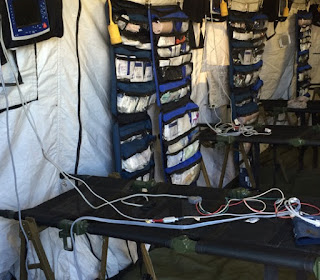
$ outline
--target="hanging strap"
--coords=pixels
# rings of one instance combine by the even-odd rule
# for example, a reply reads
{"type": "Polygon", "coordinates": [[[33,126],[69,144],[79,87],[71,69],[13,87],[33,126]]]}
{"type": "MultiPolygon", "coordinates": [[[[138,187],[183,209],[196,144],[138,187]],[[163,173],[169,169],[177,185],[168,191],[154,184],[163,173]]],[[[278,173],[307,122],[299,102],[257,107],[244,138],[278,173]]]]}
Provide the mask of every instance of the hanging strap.
{"type": "Polygon", "coordinates": [[[274,37],[276,34],[276,28],[279,22],[280,21],[275,20],[277,21],[274,21],[274,33],[270,36],[269,37],[267,36],[266,35],[267,41],[274,37]]]}

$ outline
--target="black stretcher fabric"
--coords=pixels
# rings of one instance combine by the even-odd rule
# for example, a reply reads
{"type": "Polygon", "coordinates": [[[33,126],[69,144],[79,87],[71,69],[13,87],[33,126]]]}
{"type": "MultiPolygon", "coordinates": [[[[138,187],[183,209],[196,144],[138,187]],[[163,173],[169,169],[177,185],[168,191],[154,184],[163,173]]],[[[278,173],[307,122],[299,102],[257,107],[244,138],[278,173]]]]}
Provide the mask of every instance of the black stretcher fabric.
{"type": "MultiPolygon", "coordinates": [[[[151,228],[137,226],[117,225],[89,221],[88,233],[148,243],[172,248],[172,239],[186,235],[190,239],[196,241],[196,252],[217,255],[273,265],[286,266],[301,270],[312,271],[315,260],[320,256],[320,245],[297,246],[294,241],[292,224],[290,219],[274,219],[262,219],[254,224],[241,221],[232,222],[190,230],[178,230],[151,228]]],[[[60,221],[64,219],[73,220],[82,216],[92,216],[115,219],[124,219],[109,206],[96,210],[91,209],[83,200],[74,188],[36,207],[22,211],[22,218],[33,217],[39,225],[58,227],[60,221]]],[[[145,207],[139,208],[125,205],[120,202],[115,204],[123,213],[140,218],[153,218],[157,219],[170,216],[198,215],[194,206],[185,199],[169,198],[150,198],[149,203],[140,198],[131,200],[136,203],[143,203],[145,207]]],[[[226,190],[209,188],[185,186],[176,186],[163,183],[159,183],[149,190],[150,193],[163,193],[201,196],[203,200],[202,206],[209,211],[216,211],[220,205],[225,203],[225,198],[228,194],[226,190]]],[[[92,176],[86,177],[86,181],[94,191],[109,200],[132,194],[137,192],[131,187],[131,182],[126,180],[92,176]]],[[[82,184],[80,188],[91,203],[97,205],[102,202],[93,196],[82,184]]],[[[249,213],[243,206],[233,206],[232,211],[239,213],[249,213]]],[[[194,220],[185,220],[177,223],[183,224],[198,223],[194,220]]],[[[320,199],[307,200],[319,206],[320,199]]],[[[0,211],[0,215],[4,215],[4,211],[0,211]]],[[[271,201],[268,206],[272,208],[271,201]]],[[[253,206],[259,208],[259,204],[253,206]]]]}
{"type": "Polygon", "coordinates": [[[265,111],[281,111],[286,112],[309,113],[320,113],[320,100],[316,100],[310,101],[307,102],[307,108],[293,108],[287,107],[288,101],[289,100],[259,100],[265,111]]]}
{"type": "Polygon", "coordinates": [[[282,145],[315,146],[320,146],[320,136],[319,127],[315,126],[297,126],[275,125],[269,125],[265,126],[255,128],[259,132],[264,132],[265,128],[271,129],[271,135],[255,135],[248,137],[243,135],[235,136],[219,136],[209,128],[207,126],[201,131],[200,136],[200,141],[219,142],[235,142],[260,143],[282,145]]]}

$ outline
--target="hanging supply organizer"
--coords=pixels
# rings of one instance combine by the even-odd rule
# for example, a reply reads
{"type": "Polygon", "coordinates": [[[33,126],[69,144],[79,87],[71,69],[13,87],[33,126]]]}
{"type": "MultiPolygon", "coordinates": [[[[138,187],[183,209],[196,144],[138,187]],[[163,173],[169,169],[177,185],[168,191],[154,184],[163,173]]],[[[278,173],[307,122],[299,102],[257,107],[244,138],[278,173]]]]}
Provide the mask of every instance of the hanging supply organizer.
{"type": "MultiPolygon", "coordinates": [[[[258,115],[259,109],[258,102],[259,94],[264,82],[258,77],[263,64],[263,56],[265,45],[268,22],[268,16],[259,12],[262,6],[262,1],[256,0],[249,1],[245,0],[229,1],[229,8],[231,9],[229,13],[228,24],[230,59],[229,81],[232,116],[232,121],[243,125],[255,120],[258,115]]],[[[239,186],[249,188],[253,187],[250,182],[247,169],[241,164],[239,174],[239,186]]],[[[234,153],[235,162],[239,163],[241,159],[239,152],[234,153]]]]}
{"type": "Polygon", "coordinates": [[[311,79],[310,72],[312,67],[308,64],[309,56],[309,50],[311,46],[311,35],[312,17],[312,13],[305,11],[298,11],[296,18],[296,27],[297,49],[297,89],[296,96],[299,98],[304,98],[308,99],[310,96],[309,92],[309,88],[311,84],[311,79]]]}
{"type": "Polygon", "coordinates": [[[122,43],[114,46],[111,56],[111,62],[114,69],[112,80],[111,109],[114,118],[113,133],[113,137],[115,161],[115,168],[122,178],[147,181],[153,178],[154,170],[154,166],[153,145],[156,137],[152,135],[152,126],[150,118],[147,111],[151,104],[155,103],[155,95],[156,89],[153,76],[152,57],[148,23],[147,10],[144,6],[126,1],[112,1],[113,9],[113,20],[119,29],[122,43]]]}
{"type": "MultiPolygon", "coordinates": [[[[233,120],[237,119],[240,123],[244,124],[246,118],[257,113],[259,109],[257,104],[260,90],[263,85],[263,81],[258,77],[263,63],[262,59],[264,50],[268,20],[266,15],[254,12],[240,11],[241,5],[236,5],[237,11],[230,11],[228,23],[228,28],[230,47],[230,77],[229,81],[230,87],[230,93],[232,116],[233,120]]],[[[257,5],[257,1],[252,3],[257,5]]]]}
{"type": "Polygon", "coordinates": [[[159,121],[161,150],[165,181],[176,184],[190,185],[196,181],[200,173],[200,162],[202,158],[200,151],[198,120],[199,118],[199,109],[197,105],[190,100],[192,64],[191,60],[192,56],[189,43],[189,18],[183,13],[178,5],[172,6],[148,6],[148,14],[152,54],[153,70],[156,87],[157,103],[160,109],[159,121]]]}

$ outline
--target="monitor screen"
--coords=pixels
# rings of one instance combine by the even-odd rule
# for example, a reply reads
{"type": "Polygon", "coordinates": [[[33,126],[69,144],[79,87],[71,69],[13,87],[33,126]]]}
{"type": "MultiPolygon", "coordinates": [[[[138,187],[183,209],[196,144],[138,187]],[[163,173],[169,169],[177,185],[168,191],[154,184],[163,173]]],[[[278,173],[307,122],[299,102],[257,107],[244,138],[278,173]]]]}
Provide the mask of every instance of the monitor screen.
{"type": "Polygon", "coordinates": [[[13,5],[14,15],[17,27],[20,28],[26,26],[28,26],[41,23],[41,17],[40,12],[39,1],[37,0],[13,0],[13,5]]]}

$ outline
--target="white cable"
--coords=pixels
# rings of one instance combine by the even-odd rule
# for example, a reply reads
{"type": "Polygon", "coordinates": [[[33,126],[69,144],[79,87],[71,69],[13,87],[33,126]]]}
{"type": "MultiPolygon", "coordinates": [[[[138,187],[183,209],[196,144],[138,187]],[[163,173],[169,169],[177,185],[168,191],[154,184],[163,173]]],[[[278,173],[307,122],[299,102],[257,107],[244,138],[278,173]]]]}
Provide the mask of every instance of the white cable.
{"type": "Polygon", "coordinates": [[[243,201],[246,207],[253,212],[261,214],[276,214],[273,212],[264,212],[264,211],[267,207],[266,203],[264,201],[256,199],[249,199],[245,198],[244,200],[243,198],[243,201]],[[258,202],[262,204],[263,205],[263,209],[259,210],[257,210],[251,207],[248,203],[249,201],[258,202]]]}
{"type": "Polygon", "coordinates": [[[138,207],[143,207],[143,204],[139,204],[127,202],[123,200],[121,200],[122,203],[129,206],[138,207]]]}
{"type": "Polygon", "coordinates": [[[301,207],[301,203],[299,199],[295,197],[293,197],[284,201],[284,204],[286,208],[290,214],[291,218],[296,217],[300,219],[317,227],[320,227],[320,220],[313,220],[309,218],[304,217],[300,212],[301,207]],[[298,204],[294,207],[293,208],[293,203],[298,204]]]}
{"type": "MultiPolygon", "coordinates": [[[[238,215],[233,218],[223,219],[197,223],[188,225],[165,224],[159,223],[152,223],[140,222],[121,220],[110,219],[100,218],[88,216],[84,216],[77,219],[72,223],[70,230],[71,241],[73,246],[73,252],[75,260],[75,266],[77,267],[78,279],[83,280],[80,268],[78,263],[76,251],[76,245],[73,233],[73,229],[75,224],[83,220],[87,220],[105,223],[125,225],[137,226],[157,228],[162,228],[176,230],[188,230],[198,228],[230,222],[246,219],[253,218],[274,218],[278,215],[259,215],[257,212],[256,214],[244,215],[238,215]]],[[[287,212],[282,212],[277,216],[283,216],[287,215],[287,212]]]]}
{"type": "Polygon", "coordinates": [[[253,199],[256,198],[263,196],[268,193],[273,192],[271,191],[276,191],[280,192],[281,196],[284,200],[285,197],[284,194],[282,190],[278,188],[272,188],[260,194],[253,196],[247,198],[253,199]]]}
{"type": "MultiPolygon", "coordinates": [[[[285,199],[285,198],[284,194],[282,190],[278,188],[272,188],[260,194],[253,196],[247,197],[243,199],[238,199],[232,198],[234,199],[229,199],[226,205],[223,209],[216,213],[212,215],[207,215],[210,217],[224,212],[229,206],[231,202],[235,201],[239,201],[244,200],[253,201],[258,198],[263,196],[271,192],[276,191],[280,192],[281,196],[281,200],[280,198],[279,203],[277,210],[285,199]]],[[[269,212],[259,213],[262,214],[276,214],[278,211],[274,212],[269,212]]],[[[205,212],[210,213],[202,207],[201,203],[199,203],[199,207],[205,212]]],[[[258,201],[262,203],[262,201],[258,200],[256,201],[258,201]]],[[[194,216],[192,217],[196,217],[198,216],[194,216]]],[[[250,210],[252,210],[251,208],[250,210]]]]}
{"type": "MultiPolygon", "coordinates": [[[[9,105],[8,94],[3,75],[2,69],[1,58],[0,60],[0,74],[1,82],[3,90],[3,95],[5,99],[6,109],[6,124],[7,140],[11,161],[14,180],[14,187],[17,201],[18,215],[19,225],[22,232],[24,236],[26,243],[26,250],[28,253],[29,246],[30,246],[28,237],[22,224],[21,209],[20,199],[19,197],[17,181],[17,177],[15,163],[12,148],[10,136],[9,117],[9,105]]],[[[1,15],[0,17],[0,36],[1,40],[3,37],[2,30],[1,15]]],[[[25,263],[26,271],[27,271],[27,275],[29,275],[29,271],[27,259],[26,257],[25,263]]]]}

